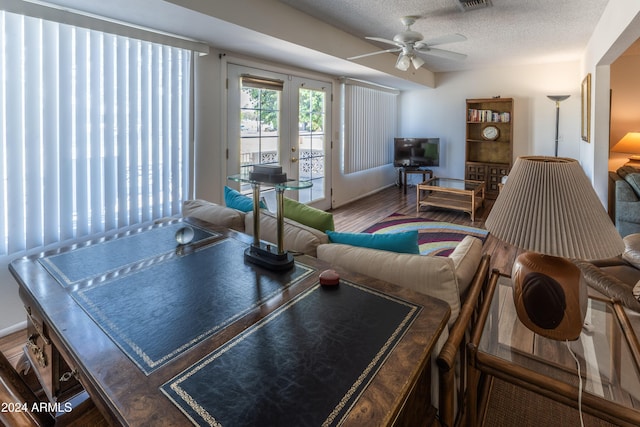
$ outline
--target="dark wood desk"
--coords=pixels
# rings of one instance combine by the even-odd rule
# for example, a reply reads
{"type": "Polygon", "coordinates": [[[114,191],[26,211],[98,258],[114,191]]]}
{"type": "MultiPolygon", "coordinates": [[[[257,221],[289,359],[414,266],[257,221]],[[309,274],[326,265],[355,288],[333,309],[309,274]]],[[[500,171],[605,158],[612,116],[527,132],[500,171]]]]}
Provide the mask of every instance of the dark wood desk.
{"type": "Polygon", "coordinates": [[[428,425],[434,416],[430,401],[430,354],[450,315],[446,303],[384,282],[339,270],[342,282],[333,290],[318,285],[318,274],[329,266],[309,256],[297,257],[295,270],[285,273],[272,273],[243,261],[242,252],[251,241],[248,236],[189,220],[196,229],[196,242],[177,248],[172,236],[181,223],[174,221],[108,239],[80,244],[38,257],[18,259],[9,265],[29,315],[32,344],[49,352],[44,368],[32,357],[43,383],[54,400],[70,393],[68,385],[77,380],[88,392],[102,413],[115,425],[175,425],[220,423],[224,425],[253,424],[257,418],[282,425],[318,424],[337,425],[428,425]]]}

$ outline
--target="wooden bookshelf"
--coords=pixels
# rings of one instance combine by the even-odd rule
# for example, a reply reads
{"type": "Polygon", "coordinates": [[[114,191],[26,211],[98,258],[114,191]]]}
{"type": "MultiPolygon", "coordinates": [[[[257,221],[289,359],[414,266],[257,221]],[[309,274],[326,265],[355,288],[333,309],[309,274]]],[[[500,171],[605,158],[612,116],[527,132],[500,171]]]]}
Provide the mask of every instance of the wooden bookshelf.
{"type": "Polygon", "coordinates": [[[466,99],[467,112],[466,117],[466,150],[465,179],[484,181],[486,189],[486,198],[496,198],[499,191],[499,184],[503,176],[508,174],[512,164],[513,148],[513,98],[485,98],[481,99],[466,99]],[[494,130],[493,135],[489,135],[489,130],[494,130]]]}

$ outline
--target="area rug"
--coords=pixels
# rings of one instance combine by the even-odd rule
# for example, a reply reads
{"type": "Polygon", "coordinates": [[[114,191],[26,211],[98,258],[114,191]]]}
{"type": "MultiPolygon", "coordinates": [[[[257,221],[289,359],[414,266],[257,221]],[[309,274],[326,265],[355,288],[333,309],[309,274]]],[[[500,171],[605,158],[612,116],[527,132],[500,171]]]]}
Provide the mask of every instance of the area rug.
{"type": "Polygon", "coordinates": [[[362,232],[369,233],[394,233],[406,231],[418,230],[419,236],[418,241],[421,255],[442,256],[447,256],[451,254],[459,242],[460,242],[468,235],[479,238],[484,243],[489,233],[487,230],[481,229],[474,227],[461,225],[422,218],[409,216],[398,213],[394,213],[373,226],[367,228],[362,232]]]}

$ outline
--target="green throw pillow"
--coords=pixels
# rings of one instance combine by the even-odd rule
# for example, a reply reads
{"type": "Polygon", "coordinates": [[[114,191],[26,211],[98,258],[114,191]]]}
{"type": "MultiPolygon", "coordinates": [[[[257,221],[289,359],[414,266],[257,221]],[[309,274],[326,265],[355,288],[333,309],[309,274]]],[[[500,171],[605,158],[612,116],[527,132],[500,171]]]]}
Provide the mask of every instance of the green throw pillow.
{"type": "MultiPolygon", "coordinates": [[[[226,186],[224,188],[224,197],[226,206],[243,212],[249,212],[253,210],[253,200],[249,197],[242,194],[236,190],[226,186]]],[[[261,201],[259,205],[260,208],[267,209],[266,205],[261,201]]]]}
{"type": "Polygon", "coordinates": [[[345,233],[326,231],[331,243],[339,243],[362,247],[389,251],[393,252],[413,254],[419,254],[418,237],[418,230],[404,232],[380,234],[360,233],[345,233]]]}
{"type": "Polygon", "coordinates": [[[332,214],[309,206],[289,198],[284,197],[284,217],[293,220],[302,224],[318,230],[325,233],[328,230],[333,231],[335,228],[332,214]]]}

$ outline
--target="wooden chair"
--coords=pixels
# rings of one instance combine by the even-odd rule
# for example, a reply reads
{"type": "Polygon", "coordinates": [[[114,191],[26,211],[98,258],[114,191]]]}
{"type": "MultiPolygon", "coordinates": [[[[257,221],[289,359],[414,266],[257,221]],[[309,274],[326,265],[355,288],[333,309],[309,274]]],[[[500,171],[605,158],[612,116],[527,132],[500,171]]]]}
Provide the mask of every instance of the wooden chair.
{"type": "Polygon", "coordinates": [[[449,332],[449,336],[437,358],[439,381],[439,419],[442,427],[451,427],[455,425],[464,425],[465,403],[466,388],[467,384],[466,337],[470,335],[472,329],[476,322],[478,311],[484,299],[484,295],[489,279],[490,256],[486,253],[481,259],[479,266],[471,283],[457,319],[449,332]]]}
{"type": "Polygon", "coordinates": [[[25,380],[14,368],[4,354],[0,351],[0,401],[8,405],[7,410],[0,411],[0,422],[7,426],[14,427],[69,426],[104,426],[108,425],[91,400],[86,392],[82,392],[68,402],[73,409],[67,412],[51,413],[45,410],[39,410],[44,402],[34,393],[25,380]]]}

